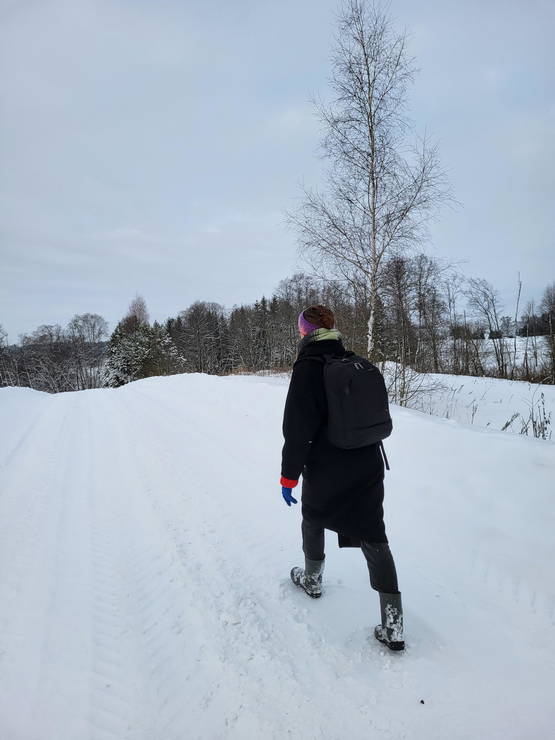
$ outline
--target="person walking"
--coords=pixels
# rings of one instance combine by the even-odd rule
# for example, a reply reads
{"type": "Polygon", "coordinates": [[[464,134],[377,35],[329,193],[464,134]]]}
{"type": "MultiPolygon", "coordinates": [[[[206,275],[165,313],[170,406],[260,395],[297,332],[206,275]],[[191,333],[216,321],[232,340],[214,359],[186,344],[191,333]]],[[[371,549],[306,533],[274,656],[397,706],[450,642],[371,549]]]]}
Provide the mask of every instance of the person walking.
{"type": "MultiPolygon", "coordinates": [[[[330,413],[337,414],[335,406],[331,409],[328,382],[325,368],[331,357],[344,365],[352,361],[361,374],[373,372],[372,382],[380,382],[383,387],[385,410],[389,426],[384,436],[390,432],[391,426],[383,380],[378,370],[368,362],[345,350],[340,332],[336,330],[334,313],[323,305],[312,305],[298,316],[298,329],[301,337],[297,359],[294,365],[284,410],[283,427],[284,441],[280,482],[285,503],[289,506],[297,502],[292,493],[302,473],[302,545],[305,558],[304,568],[294,567],[290,573],[293,583],[315,599],[321,596],[325,557],[324,532],[326,528],[339,534],[339,546],[360,547],[367,561],[371,588],[380,593],[381,623],[374,629],[374,636],[392,650],[404,650],[402,605],[395,565],[388,543],[383,517],[384,477],[384,455],[381,441],[347,449],[331,442],[330,437],[337,441],[337,419],[332,419],[330,413]]],[[[374,399],[355,399],[355,403],[363,407],[374,399]]]]}

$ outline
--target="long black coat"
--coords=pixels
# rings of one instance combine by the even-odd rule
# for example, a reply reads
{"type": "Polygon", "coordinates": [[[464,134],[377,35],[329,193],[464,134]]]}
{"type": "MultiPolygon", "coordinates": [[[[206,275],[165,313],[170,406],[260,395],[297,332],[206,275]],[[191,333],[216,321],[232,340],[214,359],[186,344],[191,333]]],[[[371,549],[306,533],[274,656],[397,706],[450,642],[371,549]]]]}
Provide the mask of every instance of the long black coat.
{"type": "Polygon", "coordinates": [[[328,411],[323,376],[324,363],[306,358],[331,354],[343,355],[345,350],[340,340],[303,341],[294,367],[284,411],[283,430],[285,441],[282,456],[282,477],[296,481],[303,473],[302,498],[302,513],[304,518],[317,525],[338,532],[340,546],[358,545],[361,538],[370,542],[387,542],[383,517],[383,487],[384,467],[379,445],[349,450],[337,448],[328,441],[326,431],[328,411]]]}

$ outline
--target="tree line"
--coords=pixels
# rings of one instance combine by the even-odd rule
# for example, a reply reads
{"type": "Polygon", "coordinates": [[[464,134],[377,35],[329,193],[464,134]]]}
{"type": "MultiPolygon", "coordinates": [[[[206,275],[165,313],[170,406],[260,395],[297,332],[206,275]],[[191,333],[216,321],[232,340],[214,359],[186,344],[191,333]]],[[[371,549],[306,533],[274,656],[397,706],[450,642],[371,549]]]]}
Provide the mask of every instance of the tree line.
{"type": "MultiPolygon", "coordinates": [[[[106,320],[94,312],[75,316],[65,328],[58,325],[42,325],[13,345],[7,345],[5,333],[0,332],[0,386],[25,386],[49,392],[71,391],[102,387],[115,387],[147,377],[188,372],[216,374],[288,371],[295,359],[298,345],[297,318],[301,310],[316,302],[331,306],[346,345],[358,353],[367,355],[369,307],[364,291],[355,291],[352,285],[298,273],[282,281],[271,296],[228,310],[216,303],[198,301],[164,322],[150,322],[145,300],[137,296],[110,336],[106,320]]],[[[465,279],[425,254],[392,257],[383,264],[374,319],[374,360],[423,373],[448,373],[517,379],[548,383],[555,383],[555,282],[547,286],[538,304],[528,303],[518,318],[507,314],[494,288],[483,279],[465,279]]]]}
{"type": "Polygon", "coordinates": [[[42,325],[29,334],[20,336],[19,344],[8,345],[6,332],[0,327],[0,386],[23,386],[53,393],[96,388],[103,385],[106,340],[108,335],[108,325],[105,319],[97,314],[85,313],[74,317],[65,328],[58,325],[42,325]]]}

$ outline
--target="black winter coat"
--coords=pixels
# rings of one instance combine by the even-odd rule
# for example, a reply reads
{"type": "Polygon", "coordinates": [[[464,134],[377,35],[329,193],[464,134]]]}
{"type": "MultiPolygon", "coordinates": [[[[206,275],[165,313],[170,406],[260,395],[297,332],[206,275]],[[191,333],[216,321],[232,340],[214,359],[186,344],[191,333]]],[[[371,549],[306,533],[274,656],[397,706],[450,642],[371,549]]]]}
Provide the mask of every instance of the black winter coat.
{"type": "Polygon", "coordinates": [[[387,542],[383,517],[383,487],[384,467],[379,445],[347,450],[333,446],[326,436],[327,406],[323,375],[324,363],[307,358],[332,354],[342,356],[346,352],[340,340],[302,341],[297,361],[294,365],[284,412],[283,429],[285,440],[282,456],[282,477],[296,481],[303,473],[302,498],[302,516],[316,525],[339,533],[339,546],[357,546],[361,539],[371,542],[387,542]]]}

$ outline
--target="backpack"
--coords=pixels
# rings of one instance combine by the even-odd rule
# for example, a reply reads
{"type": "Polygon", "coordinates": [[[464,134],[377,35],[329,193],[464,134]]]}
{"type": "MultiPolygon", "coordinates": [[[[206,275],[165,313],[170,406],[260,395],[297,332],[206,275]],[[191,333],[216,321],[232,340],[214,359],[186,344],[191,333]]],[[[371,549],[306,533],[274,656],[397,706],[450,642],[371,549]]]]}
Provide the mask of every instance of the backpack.
{"type": "MultiPolygon", "coordinates": [[[[389,412],[388,397],[383,376],[378,368],[366,359],[359,356],[352,352],[346,352],[344,356],[338,356],[327,354],[323,356],[324,367],[323,371],[324,383],[328,406],[327,437],[334,446],[344,449],[354,449],[379,443],[383,453],[382,441],[392,433],[392,422],[389,412]]],[[[322,363],[322,357],[313,356],[302,359],[313,359],[322,363]]]]}

